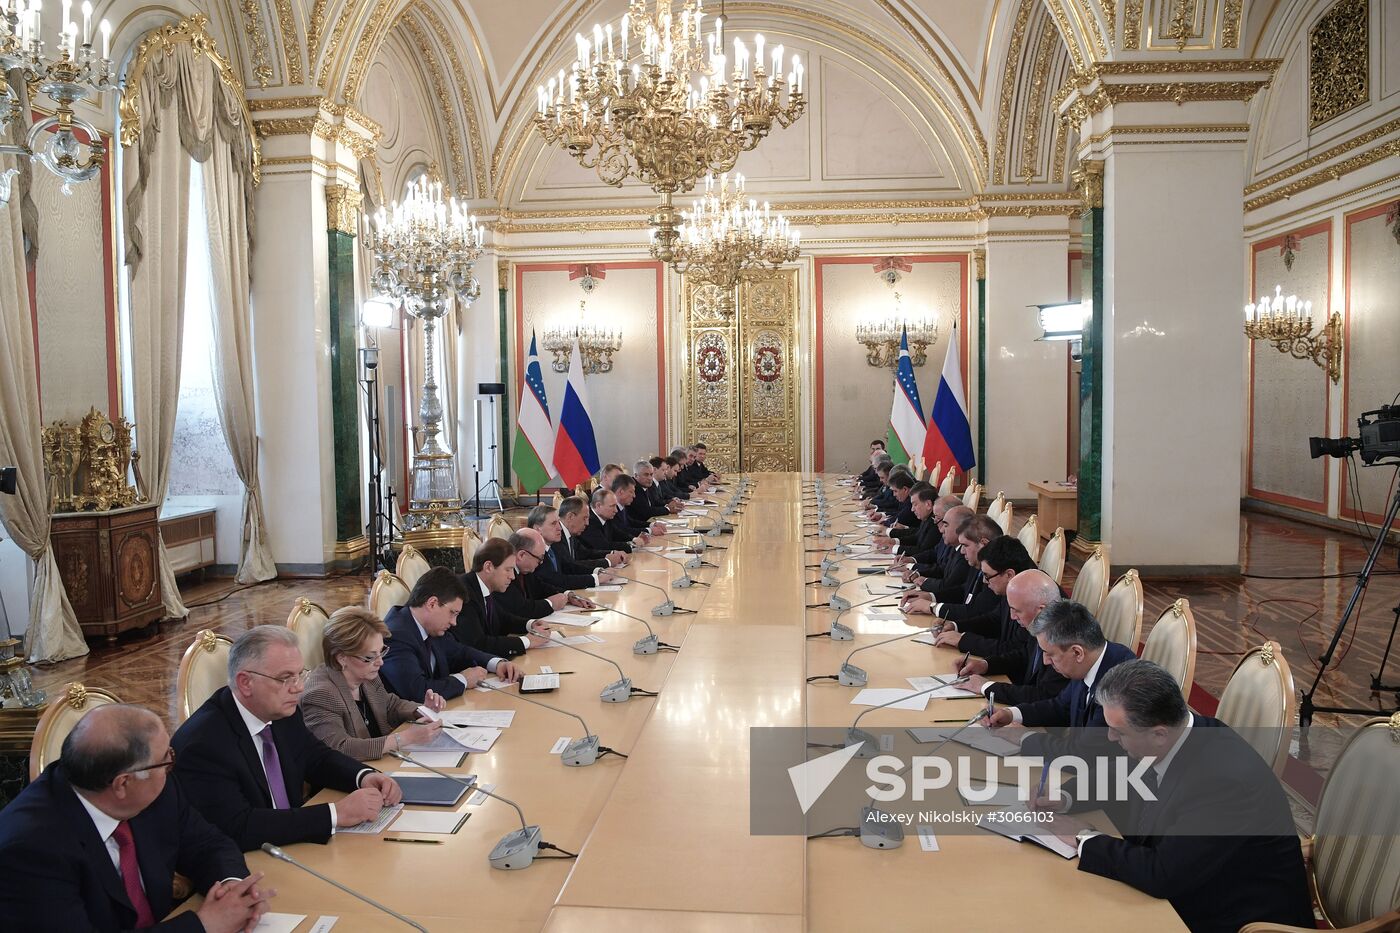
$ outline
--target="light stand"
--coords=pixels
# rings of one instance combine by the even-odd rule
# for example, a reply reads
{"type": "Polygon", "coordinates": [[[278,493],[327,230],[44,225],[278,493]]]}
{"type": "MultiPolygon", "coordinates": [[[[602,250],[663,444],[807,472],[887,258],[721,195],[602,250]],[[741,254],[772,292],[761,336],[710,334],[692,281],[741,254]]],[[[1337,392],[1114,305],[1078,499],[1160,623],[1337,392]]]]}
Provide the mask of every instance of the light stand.
{"type": "Polygon", "coordinates": [[[498,383],[482,383],[478,385],[479,394],[475,400],[476,442],[473,468],[474,478],[474,518],[479,520],[484,517],[481,510],[483,490],[481,475],[484,465],[491,464],[491,477],[486,482],[484,491],[490,493],[494,485],[494,497],[498,510],[504,509],[501,493],[501,486],[497,477],[497,398],[503,394],[505,385],[498,383]]]}
{"type": "Polygon", "coordinates": [[[371,575],[391,563],[385,559],[395,532],[392,507],[393,490],[389,490],[390,510],[385,512],[385,493],[383,481],[384,465],[380,439],[380,420],[378,398],[378,383],[379,347],[370,345],[360,348],[362,371],[360,383],[366,394],[366,419],[368,427],[368,466],[369,470],[368,493],[370,513],[365,533],[369,544],[369,568],[371,575]]]}

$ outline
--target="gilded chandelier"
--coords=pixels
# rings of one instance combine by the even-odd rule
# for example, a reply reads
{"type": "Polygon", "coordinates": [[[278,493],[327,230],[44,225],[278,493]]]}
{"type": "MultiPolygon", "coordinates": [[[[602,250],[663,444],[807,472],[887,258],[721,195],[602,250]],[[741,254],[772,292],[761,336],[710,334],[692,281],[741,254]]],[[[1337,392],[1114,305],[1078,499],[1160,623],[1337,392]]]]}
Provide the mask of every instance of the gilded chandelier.
{"type": "MultiPolygon", "coordinates": [[[[0,144],[0,153],[39,162],[64,181],[62,192],[71,195],[71,184],[95,178],[104,163],[106,151],[97,128],[74,115],[73,104],[94,94],[116,90],[117,85],[110,58],[110,23],[101,20],[102,50],[100,59],[92,46],[92,5],[88,2],[82,3],[83,23],[81,31],[70,18],[72,0],[63,0],[58,57],[46,59],[40,37],[41,0],[0,0],[0,72],[20,71],[20,80],[36,87],[54,101],[55,114],[32,124],[22,144],[0,144]],[[80,141],[74,130],[81,131],[87,142],[80,141]]],[[[23,102],[6,81],[0,76],[0,131],[5,131],[24,116],[23,102]]],[[[12,167],[0,170],[0,205],[8,202],[12,177],[19,171],[12,167]]]]}
{"type": "Polygon", "coordinates": [[[377,213],[369,237],[376,267],[371,279],[374,289],[401,302],[408,313],[424,322],[424,379],[419,410],[421,429],[420,444],[413,457],[411,499],[404,526],[411,532],[460,527],[464,520],[452,453],[440,444],[439,433],[443,412],[435,378],[435,335],[437,320],[446,314],[451,297],[467,305],[480,295],[480,285],[474,274],[474,263],[481,254],[485,231],[455,197],[444,201],[440,184],[423,178],[410,185],[405,199],[377,213]]]}
{"type": "Polygon", "coordinates": [[[543,343],[545,349],[553,354],[552,369],[558,373],[566,373],[569,367],[571,352],[574,341],[578,341],[582,366],[584,375],[591,375],[610,372],[613,367],[612,355],[620,349],[622,342],[621,331],[605,330],[586,323],[586,302],[580,300],[578,321],[572,326],[552,328],[544,332],[543,343]]]}
{"type": "Polygon", "coordinates": [[[1333,313],[1317,334],[1313,334],[1313,322],[1311,314],[1311,301],[1299,302],[1296,296],[1281,296],[1281,286],[1276,286],[1274,297],[1262,295],[1257,302],[1245,306],[1244,334],[1251,339],[1271,342],[1276,349],[1297,359],[1310,359],[1325,371],[1334,384],[1339,384],[1343,337],[1340,314],[1333,313]]]}
{"type": "MultiPolygon", "coordinates": [[[[727,173],[716,183],[712,175],[706,178],[705,194],[696,200],[692,212],[682,212],[683,222],[672,250],[677,271],[692,281],[716,286],[720,292],[717,307],[725,315],[732,314],[734,307],[734,290],[743,271],[777,267],[797,259],[800,251],[800,235],[783,216],[771,210],[768,203],[759,204],[745,195],[743,175],[735,174],[732,184],[727,173]]],[[[652,256],[665,261],[662,254],[666,249],[657,233],[651,248],[652,256]]]]}
{"type": "Polygon", "coordinates": [[[907,328],[911,362],[914,367],[923,366],[927,359],[927,347],[937,341],[938,325],[926,318],[906,319],[900,309],[901,295],[896,291],[894,315],[882,321],[858,324],[856,328],[856,339],[866,348],[868,365],[875,367],[897,367],[899,357],[901,336],[907,328]]]}
{"type": "Polygon", "coordinates": [[[687,0],[678,12],[671,0],[657,0],[649,13],[647,0],[632,0],[619,30],[594,24],[590,38],[576,34],[577,58],[569,72],[561,71],[537,92],[536,128],[548,143],[562,145],[586,168],[595,168],[603,182],[617,187],[631,175],[661,195],[661,202],[651,221],[656,232],[654,256],[672,263],[679,221],[672,195],[690,190],[701,176],[732,168],[741,152],[754,149],[776,123],[787,128],[805,112],[803,64],[795,53],[785,80],[783,76],[783,47],[779,44],[766,58],[764,36],[755,35],[753,55],[746,44],[734,38],[732,58],[725,54],[723,17],[717,18],[712,33],[702,41],[705,13],[702,0],[687,0]]]}

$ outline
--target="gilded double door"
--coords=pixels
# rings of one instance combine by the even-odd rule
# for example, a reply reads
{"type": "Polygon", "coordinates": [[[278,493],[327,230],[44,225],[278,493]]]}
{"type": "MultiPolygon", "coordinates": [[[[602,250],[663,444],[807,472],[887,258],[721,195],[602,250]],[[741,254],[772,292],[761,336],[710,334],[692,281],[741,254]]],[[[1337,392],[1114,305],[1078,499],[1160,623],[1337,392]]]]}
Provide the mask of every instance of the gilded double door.
{"type": "Polygon", "coordinates": [[[685,365],[682,388],[685,437],[707,444],[708,458],[721,471],[796,471],[800,462],[797,350],[797,270],[748,273],[738,288],[737,308],[732,315],[721,311],[716,287],[686,283],[683,295],[685,365]]]}

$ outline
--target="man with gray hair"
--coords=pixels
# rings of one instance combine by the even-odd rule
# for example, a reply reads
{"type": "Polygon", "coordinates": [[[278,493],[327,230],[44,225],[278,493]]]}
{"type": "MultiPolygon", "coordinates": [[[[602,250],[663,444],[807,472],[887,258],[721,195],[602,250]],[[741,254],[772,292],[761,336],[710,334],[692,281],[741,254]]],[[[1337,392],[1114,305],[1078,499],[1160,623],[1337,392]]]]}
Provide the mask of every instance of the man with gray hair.
{"type": "Polygon", "coordinates": [[[217,690],[176,732],[171,742],[178,756],[175,772],[184,792],[205,817],[229,835],[246,852],[267,843],[328,842],[338,827],[352,826],[377,817],[383,807],[397,804],[403,795],[396,781],[321,743],[307,728],[298,705],[306,673],[296,634],[283,626],[261,625],[244,632],[231,647],[228,662],[228,685],[217,690]],[[303,806],[303,784],[348,792],[334,804],[303,806]]]}
{"type": "Polygon", "coordinates": [[[0,914],[8,929],[28,931],[115,931],[145,928],[181,933],[233,933],[257,926],[273,891],[259,887],[262,873],[250,875],[239,849],[192,807],[168,772],[173,763],[169,735],[158,716],[137,706],[113,704],[94,708],[82,718],[64,740],[61,755],[5,809],[0,825],[0,914]],[[172,881],[177,870],[206,895],[200,908],[161,923],[174,905],[172,881]]]}
{"type": "Polygon", "coordinates": [[[668,500],[663,497],[656,480],[656,469],[648,459],[642,459],[635,462],[633,475],[636,485],[636,495],[627,507],[627,511],[634,524],[643,526],[649,524],[652,519],[678,512],[682,509],[681,500],[672,498],[668,500]]]}
{"type": "MultiPolygon", "coordinates": [[[[1305,867],[1289,803],[1273,771],[1249,744],[1221,721],[1190,712],[1179,685],[1166,670],[1147,660],[1129,660],[1102,674],[1096,693],[1107,727],[1107,737],[1132,758],[1151,765],[1143,771],[1143,780],[1152,797],[1130,793],[1113,817],[1125,835],[1120,839],[1094,831],[1077,818],[1056,816],[1053,833],[1078,848],[1080,870],[1121,881],[1152,896],[1167,899],[1190,930],[1205,933],[1230,933],[1257,922],[1312,929],[1314,922],[1305,867]]],[[[1096,800],[1083,803],[1083,809],[1097,809],[1103,804],[1096,800]]],[[[1072,798],[1061,803],[1071,811],[1077,808],[1072,798]]]]}
{"type": "Polygon", "coordinates": [[[614,582],[618,578],[607,570],[605,562],[598,562],[597,566],[570,559],[562,546],[564,531],[557,510],[549,505],[537,505],[527,515],[526,528],[537,531],[547,546],[546,554],[536,572],[541,580],[560,590],[587,588],[614,582]]]}

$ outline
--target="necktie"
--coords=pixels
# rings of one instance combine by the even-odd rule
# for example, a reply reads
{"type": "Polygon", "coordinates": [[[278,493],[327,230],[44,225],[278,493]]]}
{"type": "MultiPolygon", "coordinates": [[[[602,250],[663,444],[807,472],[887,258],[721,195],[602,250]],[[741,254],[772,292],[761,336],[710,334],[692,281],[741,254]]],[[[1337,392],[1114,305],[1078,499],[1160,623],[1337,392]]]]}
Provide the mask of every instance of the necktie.
{"type": "Polygon", "coordinates": [[[560,571],[557,555],[551,547],[547,551],[547,556],[551,565],[556,572],[560,571]]]}
{"type": "Polygon", "coordinates": [[[280,764],[280,759],[272,735],[272,727],[269,723],[259,734],[262,743],[265,771],[274,808],[279,809],[291,809],[280,764]]]}
{"type": "Polygon", "coordinates": [[[125,821],[118,823],[113,835],[118,844],[120,870],[125,891],[137,915],[135,928],[146,928],[154,925],[155,919],[141,882],[139,866],[134,840],[129,824],[125,821]]]}
{"type": "Polygon", "coordinates": [[[494,633],[494,605],[493,596],[489,595],[485,597],[486,611],[486,628],[489,634],[494,633]]]}
{"type": "Polygon", "coordinates": [[[433,650],[432,645],[430,641],[425,641],[424,644],[429,655],[429,670],[431,675],[437,676],[437,667],[436,654],[433,650]]]}

